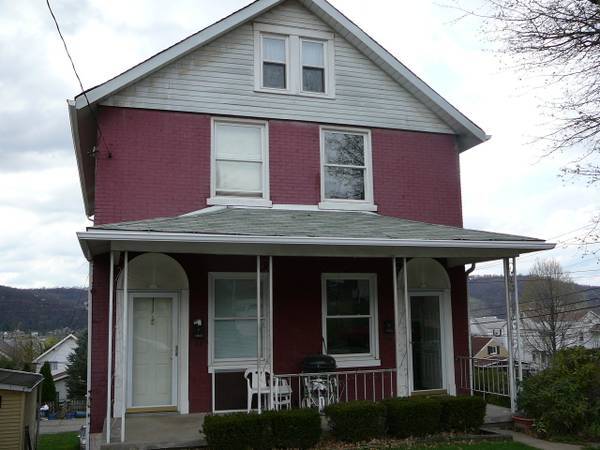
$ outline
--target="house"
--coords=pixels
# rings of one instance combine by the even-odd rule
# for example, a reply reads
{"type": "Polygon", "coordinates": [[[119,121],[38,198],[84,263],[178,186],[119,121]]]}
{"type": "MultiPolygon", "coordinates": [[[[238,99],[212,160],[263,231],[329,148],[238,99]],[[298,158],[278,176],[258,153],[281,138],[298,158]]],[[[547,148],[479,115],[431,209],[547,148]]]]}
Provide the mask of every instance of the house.
{"type": "Polygon", "coordinates": [[[68,376],[66,371],[68,364],[68,357],[74,352],[78,345],[78,339],[74,334],[69,334],[43,353],[33,360],[35,370],[39,372],[44,363],[48,362],[50,366],[52,375],[54,380],[57,393],[57,401],[62,401],[68,399],[67,382],[68,376]]]}
{"type": "Polygon", "coordinates": [[[0,369],[0,449],[13,450],[37,450],[38,422],[38,387],[43,379],[41,374],[4,369],[0,369]]]}
{"type": "Polygon", "coordinates": [[[313,404],[307,393],[306,357],[326,353],[336,361],[326,401],[385,398],[422,392],[458,394],[456,356],[470,356],[465,265],[504,258],[507,278],[514,274],[517,255],[554,247],[541,239],[462,228],[459,155],[490,138],[487,134],[325,0],[258,0],[70,101],[68,106],[86,213],[95,224],[77,235],[91,272],[89,334],[90,441],[116,442],[147,438],[126,430],[128,421],[172,420],[177,415],[269,408],[274,402],[259,394],[247,399],[246,370],[273,373],[290,391],[293,408],[313,404]],[[151,416],[169,411],[173,416],[151,416]]]}

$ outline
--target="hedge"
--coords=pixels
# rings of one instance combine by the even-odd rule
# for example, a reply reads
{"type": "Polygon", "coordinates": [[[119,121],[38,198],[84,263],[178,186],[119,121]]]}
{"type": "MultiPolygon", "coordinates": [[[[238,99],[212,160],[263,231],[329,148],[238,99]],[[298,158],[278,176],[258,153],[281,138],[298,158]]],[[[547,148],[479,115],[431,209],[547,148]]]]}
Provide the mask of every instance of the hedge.
{"type": "Polygon", "coordinates": [[[390,436],[401,438],[423,436],[437,433],[441,431],[441,422],[442,404],[438,399],[423,397],[414,397],[410,398],[397,398],[384,401],[386,408],[386,422],[388,433],[390,436]]]}
{"type": "Polygon", "coordinates": [[[308,409],[266,412],[260,415],[253,413],[249,414],[245,413],[205,416],[203,431],[206,437],[207,443],[210,448],[228,449],[251,449],[290,448],[310,448],[317,444],[321,435],[321,422],[319,413],[315,410],[308,409]]]}
{"type": "Polygon", "coordinates": [[[483,425],[486,411],[486,402],[482,397],[459,396],[457,397],[443,396],[438,398],[442,408],[441,413],[441,430],[455,432],[465,432],[477,430],[483,425]]]}
{"type": "Polygon", "coordinates": [[[385,407],[383,403],[368,401],[353,401],[346,403],[342,403],[329,406],[324,410],[330,421],[331,431],[334,437],[339,440],[349,442],[356,442],[363,441],[382,436],[385,434],[385,407]]]}

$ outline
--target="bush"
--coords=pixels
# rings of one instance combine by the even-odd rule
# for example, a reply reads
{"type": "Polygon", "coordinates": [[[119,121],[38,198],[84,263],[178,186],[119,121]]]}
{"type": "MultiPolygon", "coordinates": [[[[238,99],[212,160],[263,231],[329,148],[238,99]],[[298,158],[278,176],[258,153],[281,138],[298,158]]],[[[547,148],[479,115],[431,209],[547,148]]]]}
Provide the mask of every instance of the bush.
{"type": "Polygon", "coordinates": [[[315,410],[308,409],[266,412],[260,415],[253,413],[249,414],[245,413],[205,416],[203,430],[206,436],[207,443],[210,448],[229,449],[249,449],[292,448],[310,448],[317,444],[321,435],[321,422],[319,413],[315,410]]]}
{"type": "Polygon", "coordinates": [[[272,442],[275,448],[299,448],[304,449],[314,447],[319,441],[321,434],[321,419],[317,410],[313,409],[299,409],[264,413],[269,420],[272,437],[272,442]]]}
{"type": "Polygon", "coordinates": [[[549,368],[525,380],[518,398],[518,406],[527,416],[543,423],[548,435],[589,434],[594,432],[594,424],[600,423],[600,350],[596,349],[573,348],[559,351],[554,358],[549,368]]]}
{"type": "Polygon", "coordinates": [[[385,406],[381,403],[366,401],[350,401],[352,402],[330,405],[325,409],[325,413],[329,419],[332,433],[336,439],[348,442],[355,442],[369,440],[373,438],[380,437],[385,434],[385,406]]]}
{"type": "Polygon", "coordinates": [[[253,413],[249,414],[245,413],[237,413],[233,414],[205,416],[203,430],[206,437],[207,443],[210,448],[229,449],[260,449],[271,448],[269,423],[269,419],[267,415],[260,415],[253,413]]]}
{"type": "Polygon", "coordinates": [[[440,423],[442,407],[441,402],[433,398],[421,397],[414,397],[410,398],[397,398],[384,401],[386,408],[386,421],[388,433],[392,436],[400,438],[423,436],[440,432],[441,428],[440,423]]]}
{"type": "Polygon", "coordinates": [[[438,399],[441,405],[441,431],[464,432],[477,430],[483,425],[486,409],[486,401],[480,397],[460,396],[455,397],[443,396],[438,399]]]}

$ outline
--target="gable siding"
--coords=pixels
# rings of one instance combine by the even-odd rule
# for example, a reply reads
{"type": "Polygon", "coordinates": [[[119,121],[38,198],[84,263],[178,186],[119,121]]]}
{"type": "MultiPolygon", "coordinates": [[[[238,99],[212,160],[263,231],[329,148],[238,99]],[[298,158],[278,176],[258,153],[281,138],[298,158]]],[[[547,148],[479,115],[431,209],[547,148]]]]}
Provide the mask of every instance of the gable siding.
{"type": "MultiPolygon", "coordinates": [[[[247,23],[107,99],[101,104],[111,106],[170,110],[242,116],[298,120],[340,124],[448,133],[454,132],[425,106],[338,34],[335,34],[335,99],[330,99],[254,92],[254,39],[253,24],[247,23]]],[[[290,0],[269,11],[255,20],[260,22],[333,32],[326,24],[294,0],[290,0]]]]}

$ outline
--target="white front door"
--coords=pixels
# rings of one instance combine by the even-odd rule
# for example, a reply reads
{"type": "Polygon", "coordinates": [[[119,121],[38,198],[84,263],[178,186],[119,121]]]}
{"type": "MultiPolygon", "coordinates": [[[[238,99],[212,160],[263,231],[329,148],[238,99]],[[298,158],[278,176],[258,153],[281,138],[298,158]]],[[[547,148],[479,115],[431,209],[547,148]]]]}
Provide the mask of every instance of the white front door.
{"type": "Polygon", "coordinates": [[[175,295],[159,293],[155,294],[133,294],[130,299],[129,358],[130,364],[129,371],[130,393],[128,401],[130,407],[158,407],[173,406],[177,404],[177,346],[178,314],[177,299],[175,295]]]}

